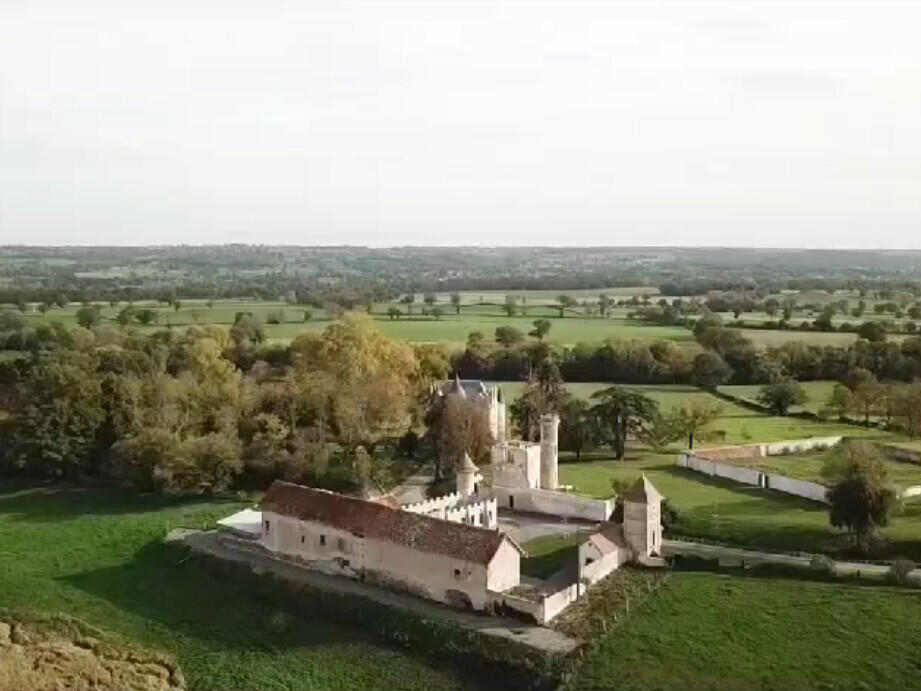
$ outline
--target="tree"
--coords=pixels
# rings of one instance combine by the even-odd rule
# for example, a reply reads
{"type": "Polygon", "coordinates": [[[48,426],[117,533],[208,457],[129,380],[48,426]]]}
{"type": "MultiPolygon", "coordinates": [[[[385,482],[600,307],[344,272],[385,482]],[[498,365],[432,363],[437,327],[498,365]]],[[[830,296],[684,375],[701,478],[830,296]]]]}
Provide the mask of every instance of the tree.
{"type": "Polygon", "coordinates": [[[757,400],[777,415],[786,415],[791,407],[805,403],[808,397],[799,382],[787,376],[776,379],[762,386],[757,400]]]}
{"type": "Polygon", "coordinates": [[[839,420],[844,420],[854,405],[854,401],[850,390],[842,384],[835,384],[825,404],[825,408],[836,415],[839,420]]]}
{"type": "Polygon", "coordinates": [[[823,476],[830,485],[827,495],[830,505],[829,516],[832,526],[846,529],[853,533],[858,547],[865,550],[877,528],[887,525],[898,503],[896,492],[889,484],[887,471],[877,448],[869,442],[854,441],[845,444],[837,456],[829,460],[823,470],[823,476]]]}
{"type": "Polygon", "coordinates": [[[391,320],[398,319],[402,316],[402,311],[398,308],[394,306],[388,307],[387,314],[391,320]]]}
{"type": "Polygon", "coordinates": [[[434,448],[436,461],[435,468],[436,481],[446,476],[463,458],[464,453],[468,454],[475,463],[486,463],[489,459],[490,449],[494,441],[490,432],[486,409],[469,399],[454,395],[433,397],[426,412],[425,419],[426,428],[425,441],[434,448]]]}
{"type": "Polygon", "coordinates": [[[694,384],[704,389],[712,391],[729,380],[732,375],[732,370],[721,355],[715,352],[708,351],[699,354],[693,359],[691,377],[694,384]]]}
{"type": "Polygon", "coordinates": [[[565,317],[565,310],[570,309],[577,304],[575,299],[568,295],[564,294],[557,297],[559,315],[560,319],[565,317]]]}
{"type": "Polygon", "coordinates": [[[436,296],[432,293],[426,293],[423,298],[425,304],[430,307],[434,305],[436,301],[436,296]]]}
{"type": "Polygon", "coordinates": [[[451,304],[454,308],[457,315],[460,315],[461,311],[461,295],[458,293],[452,293],[450,297],[451,304]]]}
{"type": "Polygon", "coordinates": [[[172,303],[175,312],[177,312],[181,309],[182,305],[182,301],[177,299],[174,299],[172,303]]]}
{"type": "Polygon", "coordinates": [[[587,402],[574,396],[567,395],[558,412],[560,417],[559,436],[559,449],[575,453],[576,461],[580,460],[582,452],[595,439],[594,420],[587,402]]]}
{"type": "Polygon", "coordinates": [[[883,392],[882,386],[874,379],[862,381],[852,390],[852,399],[856,410],[863,415],[865,425],[869,427],[871,415],[875,413],[880,402],[883,392]]]}
{"type": "Polygon", "coordinates": [[[415,301],[416,297],[414,293],[409,293],[400,298],[399,302],[407,306],[408,315],[412,315],[412,307],[415,301]]]}
{"type": "Polygon", "coordinates": [[[539,421],[542,415],[553,413],[560,413],[568,396],[558,365],[552,357],[547,356],[542,358],[533,366],[531,376],[522,395],[509,406],[510,417],[524,440],[537,440],[539,436],[539,421]]]}
{"type": "Polygon", "coordinates": [[[332,323],[322,334],[300,334],[292,344],[295,365],[294,378],[304,415],[326,425],[342,448],[345,457],[355,463],[355,451],[361,446],[373,457],[378,444],[385,439],[394,439],[405,432],[411,420],[410,412],[419,394],[428,385],[423,379],[415,352],[410,345],[390,339],[378,329],[371,318],[365,315],[354,315],[332,323]]]}
{"type": "Polygon", "coordinates": [[[429,313],[434,316],[436,320],[440,320],[444,314],[444,310],[440,307],[435,306],[431,309],[429,313]]]}
{"type": "Polygon", "coordinates": [[[101,321],[101,314],[100,310],[97,306],[86,304],[77,310],[76,315],[77,324],[85,328],[91,328],[98,325],[101,321]]]}
{"type": "Polygon", "coordinates": [[[495,328],[495,341],[502,346],[506,348],[510,348],[523,342],[524,340],[524,334],[516,328],[508,325],[495,328]]]}
{"type": "Polygon", "coordinates": [[[881,342],[886,340],[886,331],[885,327],[881,322],[875,321],[868,321],[861,324],[857,332],[859,337],[871,342],[881,342]]]}
{"type": "Polygon", "coordinates": [[[921,382],[915,382],[900,387],[896,394],[895,400],[894,415],[901,423],[906,433],[911,439],[921,435],[921,382]]]}
{"type": "Polygon", "coordinates": [[[625,453],[625,447],[628,434],[638,432],[641,428],[654,420],[658,414],[658,403],[637,391],[617,386],[613,386],[596,392],[592,396],[592,400],[596,401],[591,410],[596,420],[600,434],[610,444],[616,459],[623,460],[625,453]]]}
{"type": "Polygon", "coordinates": [[[34,365],[22,385],[19,397],[20,403],[11,410],[13,456],[19,466],[46,475],[74,478],[91,470],[96,446],[96,435],[105,418],[101,382],[96,370],[96,363],[91,355],[79,351],[62,349],[44,357],[34,365]]]}
{"type": "Polygon", "coordinates": [[[540,342],[542,342],[544,337],[548,334],[551,328],[551,321],[544,319],[537,319],[532,322],[534,327],[534,328],[528,335],[535,338],[540,342]]]}
{"type": "Polygon", "coordinates": [[[764,302],[764,308],[767,315],[773,318],[777,315],[780,309],[780,305],[779,301],[775,298],[770,298],[764,302]]]}
{"type": "Polygon", "coordinates": [[[695,437],[701,437],[706,427],[718,418],[722,412],[722,407],[718,404],[705,400],[693,399],[692,400],[673,410],[670,416],[672,420],[671,425],[675,433],[687,439],[688,449],[693,449],[695,437]]]}
{"type": "Polygon", "coordinates": [[[513,295],[506,295],[504,304],[503,308],[507,316],[511,317],[515,315],[516,311],[517,302],[517,298],[513,295]]]}
{"type": "Polygon", "coordinates": [[[599,311],[602,317],[605,318],[607,317],[611,307],[612,301],[610,297],[606,294],[600,294],[599,297],[599,311]]]}

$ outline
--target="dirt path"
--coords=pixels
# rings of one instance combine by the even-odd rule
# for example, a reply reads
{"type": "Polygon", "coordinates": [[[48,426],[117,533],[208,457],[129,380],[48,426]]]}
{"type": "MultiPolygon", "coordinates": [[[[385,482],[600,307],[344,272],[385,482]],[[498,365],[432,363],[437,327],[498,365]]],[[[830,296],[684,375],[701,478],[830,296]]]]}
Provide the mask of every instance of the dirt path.
{"type": "Polygon", "coordinates": [[[427,464],[422,467],[418,471],[392,490],[391,494],[398,500],[401,505],[420,502],[428,498],[427,493],[428,487],[434,482],[434,472],[432,467],[427,464]]]}
{"type": "MultiPolygon", "coordinates": [[[[746,550],[727,546],[668,539],[662,541],[664,556],[682,555],[754,565],[768,563],[807,569],[811,568],[812,559],[817,555],[794,555],[753,550],[746,550]]],[[[878,579],[887,577],[891,569],[886,565],[841,561],[832,561],[834,572],[838,575],[852,575],[878,579]]],[[[909,578],[921,584],[921,569],[915,569],[909,573],[909,578]]]]}

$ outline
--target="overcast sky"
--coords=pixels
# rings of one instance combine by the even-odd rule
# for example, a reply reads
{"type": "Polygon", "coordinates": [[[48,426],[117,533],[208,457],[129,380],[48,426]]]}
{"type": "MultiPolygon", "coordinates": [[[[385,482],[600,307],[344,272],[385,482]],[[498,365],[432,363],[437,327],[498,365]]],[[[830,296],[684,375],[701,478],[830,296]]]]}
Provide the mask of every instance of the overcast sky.
{"type": "Polygon", "coordinates": [[[303,244],[706,245],[921,248],[921,3],[696,3],[387,2],[124,0],[113,2],[0,0],[0,244],[203,244],[233,242],[303,244]]]}

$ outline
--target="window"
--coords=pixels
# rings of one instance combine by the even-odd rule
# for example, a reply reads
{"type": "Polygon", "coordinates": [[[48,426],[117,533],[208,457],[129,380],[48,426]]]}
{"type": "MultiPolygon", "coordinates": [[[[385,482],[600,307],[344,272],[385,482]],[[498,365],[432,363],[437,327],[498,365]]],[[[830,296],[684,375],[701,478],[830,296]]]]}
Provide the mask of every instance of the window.
{"type": "Polygon", "coordinates": [[[320,539],[319,542],[321,546],[325,546],[326,544],[326,536],[324,535],[320,535],[320,539]]]}
{"type": "Polygon", "coordinates": [[[270,532],[270,522],[269,520],[265,520],[264,522],[265,528],[265,532],[268,533],[270,532]]]}
{"type": "Polygon", "coordinates": [[[337,547],[338,551],[342,552],[346,551],[346,544],[345,539],[341,537],[337,539],[337,547]]]}
{"type": "Polygon", "coordinates": [[[306,536],[302,535],[300,537],[300,542],[303,544],[305,541],[305,537],[306,536]]]}
{"type": "Polygon", "coordinates": [[[509,495],[509,508],[514,509],[514,496],[509,495]]]}
{"type": "Polygon", "coordinates": [[[454,570],[454,577],[458,579],[461,577],[461,570],[456,568],[454,570]]]}

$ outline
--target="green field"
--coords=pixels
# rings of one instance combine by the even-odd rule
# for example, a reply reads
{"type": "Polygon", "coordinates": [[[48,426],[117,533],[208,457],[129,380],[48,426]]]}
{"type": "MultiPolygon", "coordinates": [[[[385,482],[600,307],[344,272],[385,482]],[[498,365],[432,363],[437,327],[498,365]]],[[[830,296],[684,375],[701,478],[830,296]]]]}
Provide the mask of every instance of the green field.
{"type": "MultiPolygon", "coordinates": [[[[605,452],[584,455],[582,461],[576,462],[568,454],[563,454],[560,467],[560,483],[571,485],[581,494],[601,498],[611,496],[611,479],[631,481],[644,472],[679,511],[679,520],[672,533],[769,549],[836,552],[840,547],[839,534],[829,525],[827,509],[821,505],[794,497],[705,476],[676,466],[675,455],[682,447],[677,443],[669,453],[656,453],[636,443],[629,443],[626,460],[616,461],[605,452]]],[[[846,424],[767,415],[719,400],[723,414],[710,428],[724,433],[720,440],[705,445],[749,443],[841,435],[860,436],[887,441],[899,439],[893,435],[846,424]]],[[[904,509],[882,533],[889,540],[883,555],[905,555],[921,561],[921,500],[906,501],[904,509]]],[[[710,394],[691,387],[671,386],[635,387],[659,401],[664,409],[692,399],[713,399],[710,394]]],[[[913,478],[918,466],[896,463],[893,467],[913,478]]]]}
{"type": "MultiPolygon", "coordinates": [[[[833,389],[837,382],[825,380],[801,382],[801,386],[807,395],[807,401],[801,405],[792,407],[790,412],[798,412],[805,411],[817,413],[824,407],[833,389]]],[[[756,402],[762,385],[731,385],[719,387],[719,391],[735,396],[750,399],[756,402]]]]}
{"type": "Polygon", "coordinates": [[[292,618],[266,598],[182,555],[160,543],[167,530],[178,526],[201,527],[241,506],[237,503],[210,501],[182,502],[161,497],[100,489],[18,489],[5,481],[0,486],[0,607],[47,613],[63,612],[138,643],[173,655],[180,664],[192,690],[260,690],[443,689],[479,688],[463,673],[433,665],[405,651],[385,646],[356,629],[333,620],[292,618]]]}
{"type": "Polygon", "coordinates": [[[703,573],[677,572],[654,594],[633,610],[625,622],[590,651],[566,688],[572,690],[616,689],[620,691],[674,690],[801,691],[837,689],[921,689],[917,651],[921,645],[921,593],[911,590],[703,573]]]}
{"type": "MultiPolygon", "coordinates": [[[[420,294],[411,308],[399,303],[376,303],[372,312],[384,332],[397,339],[415,342],[443,342],[456,346],[464,343],[469,332],[480,331],[490,340],[497,326],[509,324],[526,333],[532,328],[532,320],[539,318],[550,319],[553,325],[548,340],[556,344],[597,343],[607,339],[669,340],[693,345],[693,335],[684,327],[647,324],[626,318],[632,307],[614,307],[607,318],[586,315],[583,307],[579,306],[566,310],[566,316],[561,319],[556,303],[557,291],[461,292],[462,305],[460,315],[456,314],[448,294],[437,293],[435,303],[444,313],[440,319],[422,314],[426,307],[420,294]],[[510,317],[504,313],[503,306],[507,293],[525,297],[526,302],[519,303],[517,315],[510,317]],[[397,307],[404,315],[398,319],[389,319],[387,310],[397,307]]],[[[267,337],[285,342],[304,332],[320,331],[328,325],[330,317],[326,310],[274,301],[238,299],[215,301],[209,308],[206,300],[182,300],[180,309],[156,302],[136,302],[135,307],[156,309],[158,316],[157,326],[145,328],[181,327],[193,324],[210,324],[231,325],[238,312],[249,311],[266,321],[273,314],[283,313],[283,323],[266,325],[267,337]],[[304,312],[310,312],[310,319],[305,321],[304,312]]],[[[775,346],[790,341],[799,341],[811,344],[845,346],[857,339],[854,333],[750,329],[739,330],[759,347],[775,346]]],[[[39,314],[36,305],[30,305],[25,316],[32,323],[55,321],[70,325],[76,324],[75,314],[81,305],[71,304],[64,308],[53,307],[45,314],[39,314]]],[[[614,299],[654,292],[654,288],[634,287],[605,291],[614,299]]],[[[100,308],[104,319],[114,324],[115,317],[126,303],[113,307],[106,304],[100,308]]],[[[567,293],[578,300],[594,301],[601,291],[587,290],[567,293]]],[[[751,315],[750,321],[756,322],[768,315],[751,315]]],[[[899,340],[905,336],[893,335],[892,339],[899,340]]]]}
{"type": "MultiPolygon", "coordinates": [[[[832,459],[838,453],[836,449],[808,453],[763,457],[756,459],[744,459],[724,461],[733,465],[755,468],[764,472],[784,475],[791,478],[823,483],[822,470],[828,460],[832,459]]],[[[884,460],[890,481],[898,487],[903,488],[914,485],[921,485],[921,465],[889,460],[884,460]]]]}

